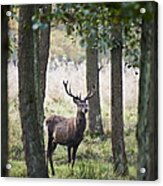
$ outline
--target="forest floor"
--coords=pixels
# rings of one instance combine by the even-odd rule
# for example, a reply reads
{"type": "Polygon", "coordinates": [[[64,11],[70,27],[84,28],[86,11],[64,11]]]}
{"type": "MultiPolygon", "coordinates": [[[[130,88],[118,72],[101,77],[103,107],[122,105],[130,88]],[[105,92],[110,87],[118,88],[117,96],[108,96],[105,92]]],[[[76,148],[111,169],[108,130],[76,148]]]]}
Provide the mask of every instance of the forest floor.
{"type": "MultiPolygon", "coordinates": [[[[128,161],[129,173],[126,177],[117,177],[113,172],[113,161],[111,147],[111,138],[110,134],[104,135],[103,139],[98,137],[93,139],[90,138],[89,135],[85,135],[84,139],[78,149],[76,163],[73,169],[68,165],[67,160],[67,151],[66,147],[57,145],[57,148],[53,154],[53,160],[56,176],[55,174],[54,178],[58,178],[81,179],[105,179],[103,180],[112,179],[128,179],[132,180],[136,179],[136,175],[137,171],[136,169],[137,155],[137,149],[135,141],[135,134],[134,130],[129,130],[125,131],[126,152],[128,161]]],[[[10,177],[26,177],[26,169],[25,162],[21,159],[22,160],[9,159],[12,167],[9,173],[10,177]]],[[[49,167],[49,176],[52,177],[51,175],[50,164],[49,167]]]]}

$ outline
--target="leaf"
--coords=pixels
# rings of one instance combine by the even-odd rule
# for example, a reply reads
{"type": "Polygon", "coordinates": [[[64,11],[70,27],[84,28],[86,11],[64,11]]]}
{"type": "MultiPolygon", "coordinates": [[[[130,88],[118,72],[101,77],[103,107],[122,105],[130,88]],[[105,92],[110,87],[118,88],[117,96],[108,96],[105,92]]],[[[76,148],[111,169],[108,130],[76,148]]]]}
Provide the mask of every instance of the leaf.
{"type": "Polygon", "coordinates": [[[83,10],[83,14],[86,16],[90,14],[89,10],[83,10]]]}
{"type": "Polygon", "coordinates": [[[40,29],[43,30],[44,30],[48,28],[48,24],[46,23],[41,23],[39,26],[40,29]]]}
{"type": "Polygon", "coordinates": [[[79,43],[80,43],[81,47],[84,47],[85,45],[85,40],[83,39],[81,39],[79,43]]]}
{"type": "Polygon", "coordinates": [[[32,25],[32,29],[35,30],[39,29],[39,25],[40,24],[36,23],[32,25]]]}

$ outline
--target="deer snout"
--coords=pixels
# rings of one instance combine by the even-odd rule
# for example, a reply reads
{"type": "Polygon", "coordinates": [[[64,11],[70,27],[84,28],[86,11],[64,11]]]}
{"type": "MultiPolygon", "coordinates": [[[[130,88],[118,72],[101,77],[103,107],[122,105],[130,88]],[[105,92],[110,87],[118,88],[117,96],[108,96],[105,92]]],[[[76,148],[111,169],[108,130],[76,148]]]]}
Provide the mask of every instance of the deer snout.
{"type": "Polygon", "coordinates": [[[83,108],[82,111],[83,113],[87,113],[88,112],[88,108],[83,108]]]}
{"type": "Polygon", "coordinates": [[[85,111],[86,114],[88,112],[88,108],[86,108],[85,111]]]}

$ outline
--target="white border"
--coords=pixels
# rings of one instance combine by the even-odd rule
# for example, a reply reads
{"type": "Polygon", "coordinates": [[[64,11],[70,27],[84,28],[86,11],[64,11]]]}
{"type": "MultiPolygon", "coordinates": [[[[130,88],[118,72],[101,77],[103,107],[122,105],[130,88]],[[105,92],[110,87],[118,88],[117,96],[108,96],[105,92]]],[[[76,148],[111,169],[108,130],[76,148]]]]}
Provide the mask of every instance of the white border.
{"type": "MultiPolygon", "coordinates": [[[[76,185],[80,186],[84,186],[90,184],[97,186],[95,185],[115,185],[119,186],[128,184],[135,185],[139,184],[142,185],[155,185],[155,184],[159,185],[163,185],[163,163],[162,159],[163,155],[163,150],[162,146],[163,140],[163,133],[162,135],[163,129],[163,118],[161,112],[163,109],[163,82],[162,84],[163,76],[163,46],[163,21],[161,20],[163,17],[163,1],[161,0],[157,0],[155,1],[159,3],[159,32],[158,30],[159,35],[158,39],[159,43],[159,58],[158,56],[159,62],[158,74],[159,76],[159,127],[159,178],[160,179],[155,182],[147,182],[127,181],[114,181],[108,180],[109,181],[80,180],[72,180],[44,179],[38,179],[18,178],[0,178],[0,184],[4,186],[12,185],[13,186],[18,186],[20,185],[27,186],[31,185],[34,186],[39,183],[39,186],[45,186],[45,184],[49,186],[59,186],[63,185],[68,186],[66,185],[76,186],[76,185]]],[[[84,2],[107,2],[111,0],[97,0],[78,0],[48,0],[34,0],[36,1],[28,0],[24,1],[20,0],[1,0],[0,3],[1,5],[6,4],[35,4],[51,3],[72,2],[77,2],[75,3],[84,2]]],[[[126,2],[129,1],[134,1],[132,0],[125,0],[126,2]]],[[[116,2],[117,0],[113,1],[113,0],[110,2],[116,2]]],[[[122,1],[123,0],[118,0],[118,2],[122,1]]]]}

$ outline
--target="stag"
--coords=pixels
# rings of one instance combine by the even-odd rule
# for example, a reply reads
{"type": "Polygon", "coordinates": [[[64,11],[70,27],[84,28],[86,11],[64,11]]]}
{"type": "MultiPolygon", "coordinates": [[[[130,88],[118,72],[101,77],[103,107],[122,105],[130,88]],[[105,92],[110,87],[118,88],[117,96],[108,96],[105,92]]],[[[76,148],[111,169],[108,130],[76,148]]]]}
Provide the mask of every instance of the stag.
{"type": "Polygon", "coordinates": [[[53,166],[52,155],[58,144],[62,145],[67,146],[68,156],[68,163],[73,167],[75,163],[76,158],[76,154],[78,147],[80,144],[83,138],[83,134],[85,130],[86,126],[86,116],[85,116],[88,111],[88,107],[87,100],[92,98],[95,94],[95,89],[90,90],[87,95],[84,99],[81,99],[81,95],[79,96],[74,96],[71,91],[71,87],[68,88],[68,80],[67,82],[63,81],[63,84],[66,92],[69,96],[73,98],[73,102],[76,104],[77,108],[77,113],[75,118],[67,118],[62,116],[54,115],[50,117],[46,120],[46,123],[48,131],[48,144],[47,155],[47,159],[50,163],[52,174],[53,175],[55,175],[54,167],[53,166]]]}

